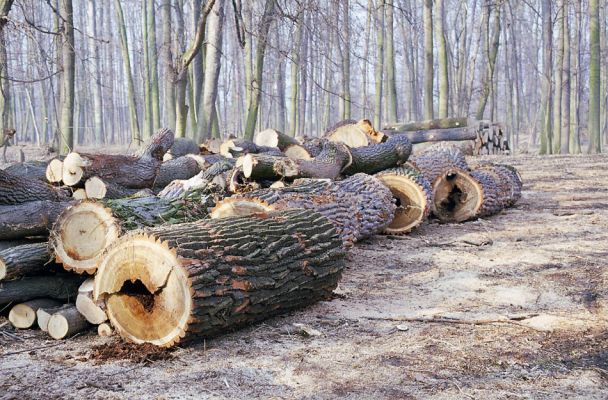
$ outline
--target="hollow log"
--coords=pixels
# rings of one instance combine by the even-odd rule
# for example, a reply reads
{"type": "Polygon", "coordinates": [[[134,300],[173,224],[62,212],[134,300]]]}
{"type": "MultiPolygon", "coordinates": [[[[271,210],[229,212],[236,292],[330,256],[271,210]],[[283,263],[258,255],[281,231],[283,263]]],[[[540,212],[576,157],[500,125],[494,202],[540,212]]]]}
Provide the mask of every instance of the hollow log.
{"type": "Polygon", "coordinates": [[[372,143],[380,143],[386,139],[384,134],[375,130],[369,120],[365,119],[359,121],[351,120],[344,120],[327,129],[325,133],[324,137],[333,142],[341,142],[352,148],[367,146],[372,143]]]}
{"type": "Polygon", "coordinates": [[[412,146],[408,138],[403,135],[394,135],[383,143],[362,147],[349,149],[353,160],[343,171],[345,175],[351,175],[362,172],[369,174],[373,174],[389,168],[393,168],[406,162],[411,154],[412,146]]]}
{"type": "Polygon", "coordinates": [[[27,277],[19,280],[5,281],[0,282],[0,304],[15,303],[23,302],[37,298],[51,298],[61,300],[75,299],[79,285],[82,281],[81,277],[71,274],[58,274],[43,276],[27,277]]]}
{"type": "Polygon", "coordinates": [[[71,201],[63,201],[59,202],[53,201],[35,201],[12,206],[0,206],[0,240],[9,240],[37,236],[47,236],[50,229],[62,211],[75,202],[71,201]]]}
{"type": "Polygon", "coordinates": [[[37,311],[41,309],[57,307],[62,303],[52,299],[46,299],[37,299],[18,304],[13,307],[9,313],[8,319],[15,328],[24,329],[29,329],[36,323],[37,315],[37,311]]]}
{"type": "Polygon", "coordinates": [[[133,232],[121,238],[109,249],[100,266],[95,281],[94,299],[105,299],[109,320],[120,335],[130,341],[168,347],[183,342],[190,342],[229,331],[330,297],[340,278],[344,265],[342,244],[331,222],[318,213],[308,210],[291,210],[262,215],[198,221],[193,223],[174,225],[133,232]]]}
{"type": "Polygon", "coordinates": [[[469,170],[464,154],[457,147],[453,146],[434,145],[429,147],[419,154],[414,154],[410,159],[410,163],[421,171],[426,178],[432,183],[440,176],[444,176],[447,171],[451,169],[469,170]]]}
{"type": "Polygon", "coordinates": [[[44,161],[27,161],[29,162],[17,163],[13,164],[4,169],[4,171],[14,176],[19,177],[25,177],[31,179],[35,179],[41,181],[46,182],[46,173],[47,163],[44,161]]]}
{"type": "Polygon", "coordinates": [[[219,201],[210,214],[210,218],[222,218],[289,209],[304,209],[315,210],[329,219],[334,225],[344,244],[348,246],[383,231],[391,221],[395,210],[395,206],[390,191],[377,179],[367,174],[357,174],[341,181],[316,180],[306,179],[296,180],[292,186],[274,189],[270,188],[244,193],[219,201]]]}
{"type": "Polygon", "coordinates": [[[465,118],[446,118],[403,123],[388,124],[384,126],[384,130],[401,132],[416,131],[424,131],[441,129],[452,128],[464,128],[476,125],[476,121],[465,118]]]}
{"type": "Polygon", "coordinates": [[[13,205],[36,201],[46,200],[57,201],[66,200],[68,196],[65,192],[37,179],[33,179],[26,177],[13,175],[6,171],[0,170],[0,205],[13,205]]]}
{"type": "Polygon", "coordinates": [[[26,276],[40,274],[48,271],[46,264],[50,261],[51,255],[48,247],[48,243],[43,242],[41,243],[27,244],[0,251],[0,281],[5,280],[9,280],[26,276]]]}
{"type": "Polygon", "coordinates": [[[128,188],[137,189],[152,188],[162,162],[163,156],[173,143],[174,135],[170,129],[162,129],[154,135],[150,143],[139,156],[125,155],[69,153],[63,164],[63,181],[66,185],[73,186],[96,175],[105,182],[128,188]]]}
{"type": "Polygon", "coordinates": [[[432,212],[440,221],[445,223],[452,222],[463,222],[472,219],[478,216],[483,204],[484,198],[484,193],[483,188],[479,181],[472,177],[469,172],[459,168],[449,168],[436,178],[433,184],[433,201],[432,212]]]}
{"type": "Polygon", "coordinates": [[[47,331],[50,336],[55,339],[58,340],[68,337],[87,329],[89,325],[85,318],[79,313],[75,306],[58,309],[49,319],[47,325],[47,331]]]}
{"type": "Polygon", "coordinates": [[[410,166],[406,165],[401,167],[385,170],[375,175],[381,182],[389,188],[393,196],[396,200],[396,209],[391,223],[385,228],[384,233],[395,235],[409,233],[425,221],[428,217],[430,213],[433,195],[431,185],[421,172],[410,166]]]}
{"type": "Polygon", "coordinates": [[[186,222],[201,219],[208,215],[208,208],[214,205],[215,193],[206,189],[192,190],[181,197],[174,199],[164,199],[155,196],[109,200],[97,202],[91,201],[83,201],[65,210],[57,220],[50,233],[49,244],[54,251],[56,263],[62,263],[64,269],[78,273],[94,274],[106,248],[117,239],[122,232],[139,228],[164,224],[186,222]]]}

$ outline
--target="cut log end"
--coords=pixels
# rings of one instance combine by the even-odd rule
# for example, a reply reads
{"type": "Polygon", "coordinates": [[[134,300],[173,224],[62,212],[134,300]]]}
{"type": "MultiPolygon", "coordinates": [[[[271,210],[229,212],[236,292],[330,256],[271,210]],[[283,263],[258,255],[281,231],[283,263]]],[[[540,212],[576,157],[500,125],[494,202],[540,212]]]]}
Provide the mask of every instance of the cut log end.
{"type": "Polygon", "coordinates": [[[65,185],[69,186],[73,186],[79,183],[82,178],[84,174],[83,167],[90,166],[90,161],[84,158],[78,153],[73,152],[68,154],[65,158],[63,162],[62,171],[62,180],[65,185]]]}
{"type": "Polygon", "coordinates": [[[91,274],[95,272],[104,250],[114,241],[118,238],[120,231],[118,224],[111,211],[99,203],[88,201],[83,201],[64,211],[55,223],[50,236],[50,243],[56,254],[56,262],[63,263],[64,269],[80,273],[85,272],[91,274]]]}
{"type": "Polygon", "coordinates": [[[258,199],[249,199],[245,198],[241,199],[231,198],[227,198],[215,204],[217,205],[211,210],[209,217],[212,219],[216,219],[240,216],[246,216],[261,213],[266,213],[275,209],[270,204],[258,199]]]}
{"type": "Polygon", "coordinates": [[[59,340],[75,334],[82,331],[88,327],[88,323],[75,307],[71,306],[71,307],[59,310],[49,318],[47,326],[47,331],[52,338],[59,340]]]}
{"type": "Polygon", "coordinates": [[[441,222],[462,222],[476,217],[483,203],[483,189],[477,180],[473,179],[468,172],[458,169],[450,169],[436,179],[433,184],[433,192],[434,196],[433,205],[433,213],[441,222]]]}
{"type": "Polygon", "coordinates": [[[300,159],[305,160],[310,160],[313,158],[312,157],[308,151],[302,146],[297,144],[296,144],[287,147],[284,151],[284,153],[288,158],[296,160],[300,159]]]}
{"type": "Polygon", "coordinates": [[[112,327],[108,324],[107,323],[103,323],[99,325],[98,326],[98,335],[102,337],[108,337],[113,335],[113,331],[112,327]]]}
{"type": "Polygon", "coordinates": [[[88,198],[85,189],[81,188],[80,188],[76,190],[75,190],[72,195],[72,198],[78,200],[85,200],[88,198]]]}
{"type": "Polygon", "coordinates": [[[393,219],[387,228],[385,228],[384,233],[396,235],[409,233],[425,221],[429,214],[432,198],[432,193],[430,185],[426,179],[419,174],[410,169],[404,168],[395,168],[375,175],[382,183],[390,189],[393,196],[395,198],[397,207],[393,219]]]}
{"type": "Polygon", "coordinates": [[[98,177],[90,177],[85,183],[85,190],[87,198],[96,199],[102,199],[106,197],[107,189],[106,184],[98,177]]]}
{"type": "Polygon", "coordinates": [[[121,336],[136,343],[151,343],[155,345],[169,347],[178,342],[184,336],[191,317],[193,290],[186,271],[181,265],[174,250],[170,249],[167,244],[147,235],[131,234],[124,238],[110,249],[100,265],[100,272],[95,281],[94,299],[105,298],[108,316],[112,324],[121,336]]]}
{"type": "Polygon", "coordinates": [[[58,159],[52,159],[47,166],[45,174],[47,181],[51,183],[57,183],[62,181],[63,175],[63,162],[58,159]]]}
{"type": "Polygon", "coordinates": [[[60,304],[56,301],[51,299],[36,299],[15,305],[9,313],[9,320],[15,328],[24,329],[29,329],[35,324],[37,316],[38,309],[43,308],[56,307],[60,304]]]}

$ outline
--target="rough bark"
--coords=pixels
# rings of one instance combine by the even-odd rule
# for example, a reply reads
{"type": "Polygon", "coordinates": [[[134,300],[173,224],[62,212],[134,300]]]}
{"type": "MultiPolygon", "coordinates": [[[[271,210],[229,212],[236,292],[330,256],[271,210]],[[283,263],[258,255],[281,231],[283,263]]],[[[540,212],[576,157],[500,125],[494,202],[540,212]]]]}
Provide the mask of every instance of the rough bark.
{"type": "Polygon", "coordinates": [[[173,181],[177,179],[184,180],[189,179],[198,174],[205,166],[205,159],[201,157],[184,156],[166,161],[161,164],[159,172],[154,182],[154,189],[161,189],[165,187],[173,181]]]}
{"type": "Polygon", "coordinates": [[[218,219],[134,232],[120,239],[107,253],[96,277],[94,295],[96,299],[105,298],[110,321],[122,337],[134,342],[169,347],[181,342],[189,342],[215,335],[329,298],[339,279],[344,265],[342,243],[330,221],[316,212],[308,210],[291,210],[258,216],[218,219]],[[125,248],[131,255],[126,257],[125,248]]]}
{"type": "Polygon", "coordinates": [[[0,205],[13,205],[42,200],[59,201],[67,199],[66,193],[36,179],[16,176],[0,169],[0,205]]]}
{"type": "Polygon", "coordinates": [[[413,165],[422,172],[425,177],[432,183],[441,175],[451,168],[458,168],[464,170],[469,170],[465,157],[461,150],[456,147],[439,145],[430,147],[418,154],[414,154],[410,160],[413,165]]]}
{"type": "Polygon", "coordinates": [[[47,236],[49,230],[62,211],[74,203],[71,201],[63,201],[59,202],[53,201],[35,201],[12,206],[0,206],[0,240],[8,240],[36,236],[47,236]]]}
{"type": "Polygon", "coordinates": [[[275,189],[271,188],[254,191],[230,197],[219,202],[210,214],[211,218],[222,218],[240,215],[247,215],[255,213],[289,209],[306,209],[315,210],[329,219],[335,226],[345,245],[349,246],[382,231],[391,222],[395,207],[390,191],[377,179],[367,174],[357,174],[341,181],[331,181],[306,179],[296,180],[292,186],[275,189]]]}
{"type": "Polygon", "coordinates": [[[168,150],[167,154],[169,154],[174,158],[181,157],[190,154],[198,155],[200,151],[198,144],[193,140],[189,138],[175,138],[173,143],[170,149],[168,150]]]}
{"type": "Polygon", "coordinates": [[[26,244],[7,249],[0,251],[0,281],[5,280],[10,280],[27,276],[40,274],[49,270],[47,264],[51,259],[51,255],[46,241],[41,243],[26,244]]]}
{"type": "Polygon", "coordinates": [[[27,301],[32,299],[45,297],[60,300],[75,300],[78,287],[82,281],[81,277],[74,275],[66,274],[56,275],[28,277],[18,280],[7,281],[0,282],[0,304],[17,303],[27,301]]]}
{"type": "Polygon", "coordinates": [[[225,189],[226,183],[225,174],[234,168],[235,164],[235,160],[221,157],[219,160],[214,160],[215,162],[208,168],[191,178],[186,180],[174,180],[161,191],[158,194],[159,197],[167,199],[173,199],[182,196],[184,192],[194,189],[202,189],[210,185],[220,191],[225,189]]]}
{"type": "Polygon", "coordinates": [[[29,162],[16,163],[11,165],[4,169],[4,171],[16,177],[21,177],[30,179],[34,179],[45,182],[47,181],[46,174],[47,162],[43,161],[27,161],[29,162]]]}

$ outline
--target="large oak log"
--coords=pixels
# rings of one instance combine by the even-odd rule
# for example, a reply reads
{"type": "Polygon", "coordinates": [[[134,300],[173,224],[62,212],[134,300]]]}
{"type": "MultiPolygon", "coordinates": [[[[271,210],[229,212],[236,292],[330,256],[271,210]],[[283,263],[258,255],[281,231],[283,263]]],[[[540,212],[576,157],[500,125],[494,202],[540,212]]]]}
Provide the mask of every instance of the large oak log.
{"type": "Polygon", "coordinates": [[[139,156],[127,155],[117,155],[74,153],[68,154],[63,163],[63,181],[66,185],[73,186],[84,180],[96,176],[106,182],[124,187],[137,189],[152,188],[161,164],[163,160],[163,156],[173,143],[174,133],[168,129],[162,129],[154,135],[150,143],[139,156]]]}
{"type": "Polygon", "coordinates": [[[0,205],[12,205],[43,200],[58,201],[67,199],[67,195],[65,192],[37,179],[33,179],[26,177],[13,175],[6,171],[0,170],[0,205]]]}
{"type": "Polygon", "coordinates": [[[188,138],[178,137],[174,139],[173,143],[167,153],[170,154],[173,159],[185,156],[189,154],[198,155],[200,151],[198,144],[193,140],[188,138]]]}
{"type": "Polygon", "coordinates": [[[0,281],[5,280],[9,280],[26,276],[44,273],[47,269],[46,264],[50,261],[51,257],[47,242],[39,243],[27,244],[0,251],[0,281]]]}
{"type": "Polygon", "coordinates": [[[404,166],[383,171],[375,175],[381,182],[389,188],[393,196],[396,200],[396,209],[390,225],[383,231],[388,234],[404,234],[410,232],[424,222],[430,214],[432,199],[433,197],[431,185],[421,172],[411,166],[405,165],[404,166]]]}
{"type": "Polygon", "coordinates": [[[18,163],[12,164],[3,170],[14,176],[19,177],[25,177],[31,179],[36,179],[41,181],[46,182],[46,174],[47,162],[43,161],[27,161],[29,162],[18,163]]]}
{"type": "Polygon", "coordinates": [[[97,202],[91,201],[83,201],[65,210],[53,226],[49,240],[49,244],[54,251],[56,263],[62,263],[64,269],[80,273],[94,274],[103,255],[103,251],[117,239],[122,232],[143,227],[153,226],[169,223],[179,223],[202,219],[208,215],[208,208],[213,206],[215,194],[211,191],[202,189],[188,191],[184,196],[174,199],[165,199],[154,196],[109,200],[97,202]]]}
{"type": "Polygon", "coordinates": [[[349,149],[353,160],[343,171],[345,175],[350,175],[361,172],[371,174],[403,164],[408,160],[412,150],[412,144],[406,136],[398,134],[391,137],[383,143],[368,146],[349,149]]]}
{"type": "Polygon", "coordinates": [[[206,163],[205,159],[200,156],[187,155],[182,157],[172,159],[162,163],[158,174],[154,182],[154,188],[159,190],[164,188],[174,180],[187,180],[198,174],[202,170],[208,168],[211,164],[206,163]]]}
{"type": "Polygon", "coordinates": [[[8,240],[36,236],[47,236],[49,230],[62,211],[75,202],[69,201],[63,201],[59,202],[53,201],[35,201],[12,206],[0,206],[0,240],[8,240]]]}
{"type": "Polygon", "coordinates": [[[82,281],[81,277],[71,274],[57,274],[45,276],[27,277],[19,280],[5,281],[0,282],[0,304],[14,303],[18,303],[37,298],[51,298],[59,300],[75,300],[78,287],[82,281]]]}
{"type": "Polygon", "coordinates": [[[94,298],[105,299],[109,318],[118,333],[124,338],[137,343],[149,343],[166,347],[218,334],[329,298],[339,279],[344,266],[342,244],[331,222],[319,214],[309,210],[293,210],[248,217],[238,217],[159,227],[144,231],[135,231],[119,239],[108,251],[98,271],[95,281],[94,298]]]}
{"type": "Polygon", "coordinates": [[[366,174],[357,174],[341,181],[315,180],[307,179],[297,180],[292,186],[274,189],[264,189],[241,194],[219,201],[210,214],[210,218],[221,218],[248,215],[260,212],[265,212],[288,209],[308,209],[315,210],[329,219],[335,226],[345,245],[350,245],[383,231],[392,220],[395,208],[391,193],[378,179],[366,174]]]}

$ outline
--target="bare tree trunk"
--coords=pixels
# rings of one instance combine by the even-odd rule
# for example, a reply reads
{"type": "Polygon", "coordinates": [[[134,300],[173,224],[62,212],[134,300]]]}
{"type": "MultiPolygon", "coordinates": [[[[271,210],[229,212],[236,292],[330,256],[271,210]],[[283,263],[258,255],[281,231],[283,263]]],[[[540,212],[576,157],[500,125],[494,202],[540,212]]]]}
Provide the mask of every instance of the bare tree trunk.
{"type": "MultiPolygon", "coordinates": [[[[351,65],[350,55],[351,47],[350,24],[350,15],[349,11],[350,3],[348,0],[338,2],[338,9],[340,9],[340,3],[342,3],[342,32],[343,44],[340,48],[342,72],[342,94],[340,99],[341,119],[345,120],[351,118],[351,90],[350,73],[351,65]]],[[[312,116],[312,109],[310,113],[312,116]]]]}
{"type": "Polygon", "coordinates": [[[164,98],[164,109],[165,121],[164,125],[174,130],[176,125],[176,87],[174,67],[173,63],[172,44],[171,16],[172,0],[162,0],[160,14],[162,22],[162,43],[161,48],[163,61],[165,70],[164,85],[165,89],[164,98]]]}
{"type": "Polygon", "coordinates": [[[223,36],[224,6],[224,0],[217,0],[209,16],[205,56],[205,62],[204,85],[203,96],[198,114],[197,129],[197,134],[198,140],[202,142],[205,139],[211,137],[211,130],[213,117],[218,117],[214,115],[218,89],[218,84],[221,65],[221,52],[223,36]]]}
{"type": "Polygon", "coordinates": [[[424,118],[429,120],[434,118],[433,103],[433,88],[434,72],[433,49],[433,35],[432,6],[433,0],[424,0],[424,8],[423,12],[424,26],[424,38],[425,60],[425,68],[424,113],[424,118]]]}
{"type": "Polygon", "coordinates": [[[93,100],[93,117],[94,139],[96,144],[105,143],[105,135],[103,123],[103,108],[101,92],[101,88],[99,66],[99,52],[96,38],[97,36],[95,0],[87,0],[87,6],[88,20],[87,27],[88,43],[89,47],[88,51],[92,53],[92,61],[90,64],[91,68],[90,72],[93,78],[91,88],[93,100]]]}
{"type": "Polygon", "coordinates": [[[383,81],[384,59],[384,36],[385,14],[385,0],[380,0],[376,6],[376,31],[377,51],[376,55],[375,78],[374,126],[380,126],[383,120],[382,106],[383,92],[383,81]]]}
{"type": "Polygon", "coordinates": [[[386,41],[387,45],[385,53],[386,61],[387,87],[388,104],[387,111],[387,119],[392,122],[398,122],[398,106],[397,95],[396,72],[395,59],[394,36],[394,0],[388,0],[385,5],[386,11],[386,41]]]}
{"type": "Polygon", "coordinates": [[[570,104],[571,100],[570,95],[570,66],[571,62],[570,41],[569,3],[569,0],[562,0],[562,21],[563,43],[562,75],[561,104],[561,148],[560,150],[562,154],[567,154],[570,152],[569,145],[569,133],[571,121],[570,108],[570,104]]]}
{"type": "Polygon", "coordinates": [[[552,98],[551,84],[552,78],[552,35],[551,0],[542,0],[542,14],[543,36],[543,68],[542,85],[541,122],[542,130],[541,135],[540,154],[544,154],[551,153],[552,149],[552,108],[551,110],[552,98]]]}
{"type": "Polygon", "coordinates": [[[253,87],[248,108],[247,118],[244,135],[245,139],[252,140],[254,134],[260,106],[262,83],[263,85],[263,76],[264,58],[270,26],[274,18],[276,0],[266,0],[260,28],[258,34],[258,38],[254,68],[252,80],[249,84],[253,87]]]}
{"type": "Polygon", "coordinates": [[[559,154],[561,149],[562,107],[563,80],[564,42],[564,8],[565,0],[559,0],[557,3],[557,11],[556,24],[558,28],[557,41],[557,48],[555,74],[555,84],[553,100],[553,153],[559,154]]]}
{"type": "Polygon", "coordinates": [[[66,155],[74,146],[74,108],[75,86],[75,49],[72,0],[60,0],[60,14],[62,21],[62,43],[61,47],[62,59],[62,94],[60,119],[59,123],[61,139],[60,152],[66,155]]]}
{"type": "Polygon", "coordinates": [[[448,118],[449,90],[448,67],[448,58],[445,34],[444,29],[444,0],[436,0],[435,17],[435,25],[436,29],[435,34],[438,45],[438,57],[439,79],[439,99],[438,118],[448,118]]]}
{"type": "Polygon", "coordinates": [[[148,1],[147,8],[148,40],[146,44],[148,49],[149,59],[148,63],[150,84],[150,93],[149,91],[151,106],[152,132],[154,132],[161,128],[160,117],[159,91],[158,74],[158,55],[156,35],[156,16],[155,0],[145,0],[148,1]]]}
{"type": "Polygon", "coordinates": [[[144,111],[142,129],[142,138],[146,140],[151,137],[151,133],[153,129],[152,114],[151,87],[150,58],[149,49],[149,23],[148,19],[149,15],[147,8],[150,5],[148,0],[142,0],[142,40],[144,65],[143,66],[143,107],[144,111]]]}
{"type": "Polygon", "coordinates": [[[132,73],[131,72],[131,66],[127,35],[126,30],[123,11],[120,0],[114,0],[116,14],[121,44],[123,67],[124,73],[127,79],[127,91],[129,104],[129,108],[131,132],[131,141],[136,144],[141,144],[141,138],[137,113],[137,109],[135,100],[136,99],[132,73]]]}
{"type": "Polygon", "coordinates": [[[0,133],[2,136],[2,143],[4,143],[4,130],[10,128],[9,119],[10,102],[11,102],[9,79],[8,64],[8,60],[6,46],[5,26],[8,21],[7,17],[12,6],[14,0],[0,0],[0,133]]]}
{"type": "Polygon", "coordinates": [[[482,84],[482,93],[476,117],[479,120],[483,119],[488,98],[494,91],[494,74],[496,62],[500,41],[501,26],[500,21],[501,16],[500,9],[500,4],[496,5],[494,9],[494,17],[493,21],[494,29],[491,44],[488,40],[490,36],[490,27],[489,23],[491,11],[491,3],[484,4],[484,10],[485,14],[484,19],[488,24],[483,26],[484,32],[484,39],[486,42],[485,50],[487,59],[486,70],[482,84]]]}
{"type": "Polygon", "coordinates": [[[589,135],[590,139],[589,148],[589,153],[601,153],[600,110],[600,73],[601,69],[600,60],[601,56],[600,51],[600,28],[599,7],[598,0],[589,0],[589,26],[590,48],[589,83],[589,135]]]}
{"type": "Polygon", "coordinates": [[[574,1],[574,19],[575,23],[572,50],[572,70],[571,99],[571,123],[569,141],[569,148],[571,153],[581,153],[580,136],[580,112],[581,86],[581,40],[582,36],[581,29],[582,23],[581,1],[574,1]]]}

